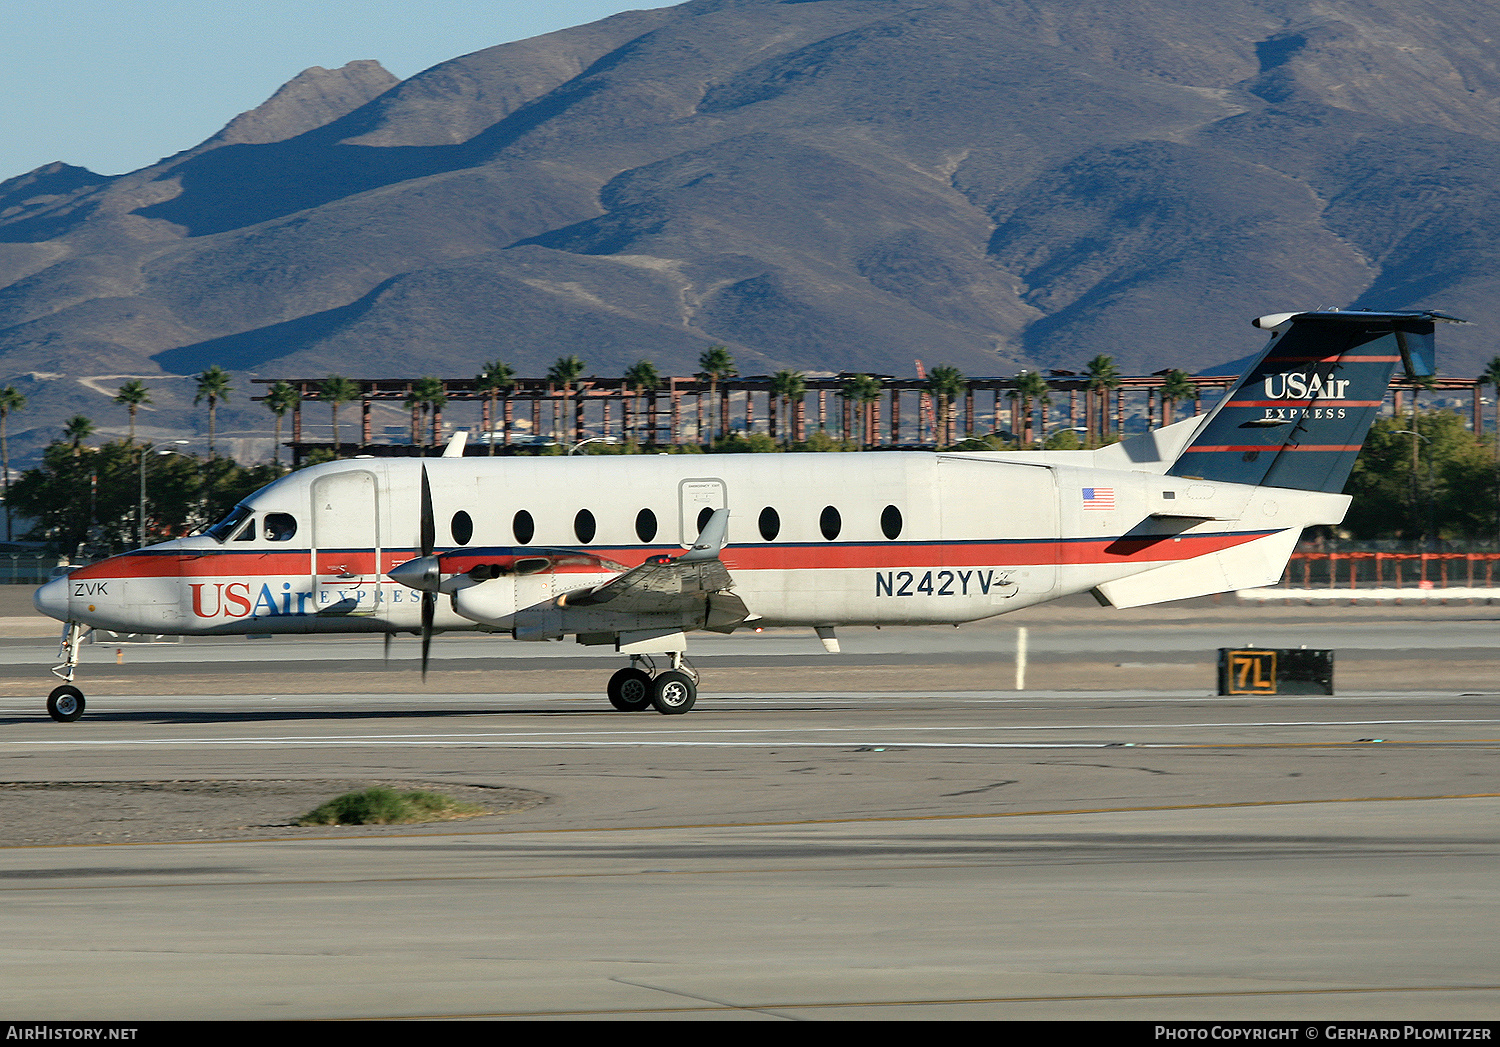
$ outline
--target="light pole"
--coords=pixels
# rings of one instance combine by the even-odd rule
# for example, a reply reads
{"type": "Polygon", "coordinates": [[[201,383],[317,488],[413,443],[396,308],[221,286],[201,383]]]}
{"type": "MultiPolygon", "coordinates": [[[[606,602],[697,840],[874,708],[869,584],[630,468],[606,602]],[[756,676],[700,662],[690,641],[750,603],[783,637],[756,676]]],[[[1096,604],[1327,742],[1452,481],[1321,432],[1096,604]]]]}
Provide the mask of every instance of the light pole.
{"type": "Polygon", "coordinates": [[[1087,427],[1079,426],[1060,426],[1052,430],[1051,434],[1044,434],[1044,438],[1041,442],[1041,448],[1045,450],[1047,442],[1054,436],[1062,432],[1069,431],[1079,433],[1088,433],[1087,427]]]}
{"type": "Polygon", "coordinates": [[[576,454],[581,448],[590,443],[606,443],[610,442],[610,438],[606,437],[594,437],[579,441],[573,445],[567,452],[568,456],[576,454]]]}
{"type": "MultiPolygon", "coordinates": [[[[144,445],[141,449],[139,456],[139,499],[137,525],[138,548],[144,548],[145,544],[146,470],[147,453],[150,449],[150,445],[144,445]]],[[[156,456],[168,456],[181,453],[171,449],[162,449],[154,452],[156,456]]],[[[172,441],[178,444],[188,444],[185,440],[172,441]]]]}
{"type": "MultiPolygon", "coordinates": [[[[1428,460],[1428,471],[1429,475],[1428,492],[1429,509],[1427,526],[1423,530],[1420,540],[1423,549],[1425,550],[1429,533],[1435,532],[1435,484],[1433,456],[1429,449],[1428,460]]],[[[1413,435],[1414,463],[1417,456],[1415,452],[1416,445],[1415,440],[1420,439],[1430,447],[1432,440],[1421,433],[1412,430],[1390,430],[1394,434],[1413,435]]],[[[1417,490],[1418,484],[1417,471],[1414,466],[1412,473],[1412,511],[1414,520],[1417,514],[1417,490]]]]}

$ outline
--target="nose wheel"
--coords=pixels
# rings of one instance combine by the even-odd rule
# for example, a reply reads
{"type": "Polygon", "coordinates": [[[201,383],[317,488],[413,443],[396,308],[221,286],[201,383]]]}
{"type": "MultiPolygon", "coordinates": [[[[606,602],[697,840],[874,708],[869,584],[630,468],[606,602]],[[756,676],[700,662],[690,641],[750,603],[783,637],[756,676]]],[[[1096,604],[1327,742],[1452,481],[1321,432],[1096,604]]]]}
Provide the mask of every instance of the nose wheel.
{"type": "Polygon", "coordinates": [[[685,713],[692,709],[696,701],[698,673],[680,654],[673,654],[671,669],[653,675],[651,661],[643,657],[633,657],[631,666],[619,670],[610,678],[606,693],[611,704],[615,709],[625,712],[643,711],[650,706],[666,716],[685,713]]]}
{"type": "Polygon", "coordinates": [[[85,708],[85,698],[83,692],[71,684],[64,684],[54,689],[48,697],[47,710],[52,719],[59,722],[73,722],[81,717],[85,708]]]}
{"type": "Polygon", "coordinates": [[[53,674],[68,682],[55,688],[48,697],[47,708],[50,717],[59,722],[72,722],[78,720],[84,712],[85,700],[83,692],[71,683],[79,660],[79,648],[84,637],[91,629],[74,622],[67,622],[64,626],[60,643],[59,655],[65,660],[51,670],[53,674]]]}

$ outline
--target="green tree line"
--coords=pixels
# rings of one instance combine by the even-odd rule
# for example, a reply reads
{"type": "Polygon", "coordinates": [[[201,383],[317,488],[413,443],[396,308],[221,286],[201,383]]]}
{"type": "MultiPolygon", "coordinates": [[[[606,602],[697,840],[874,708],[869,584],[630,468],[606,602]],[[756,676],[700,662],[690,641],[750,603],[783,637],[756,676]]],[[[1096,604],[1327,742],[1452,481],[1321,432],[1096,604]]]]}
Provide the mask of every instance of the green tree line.
{"type": "Polygon", "coordinates": [[[240,500],[284,474],[284,469],[270,462],[247,467],[225,457],[199,458],[175,452],[159,453],[150,445],[121,440],[94,447],[57,440],[44,451],[41,466],[26,470],[9,488],[10,506],[17,517],[29,519],[33,526],[21,537],[46,542],[52,551],[69,556],[86,546],[93,556],[135,548],[140,531],[141,465],[145,460],[145,539],[147,544],[187,534],[220,518],[240,500]]]}
{"type": "Polygon", "coordinates": [[[1344,490],[1354,498],[1341,530],[1356,540],[1399,539],[1410,541],[1428,539],[1495,542],[1500,525],[1500,491],[1496,491],[1500,467],[1493,438],[1480,437],[1467,428],[1460,414],[1444,410],[1430,410],[1400,417],[1375,421],[1344,490]]]}

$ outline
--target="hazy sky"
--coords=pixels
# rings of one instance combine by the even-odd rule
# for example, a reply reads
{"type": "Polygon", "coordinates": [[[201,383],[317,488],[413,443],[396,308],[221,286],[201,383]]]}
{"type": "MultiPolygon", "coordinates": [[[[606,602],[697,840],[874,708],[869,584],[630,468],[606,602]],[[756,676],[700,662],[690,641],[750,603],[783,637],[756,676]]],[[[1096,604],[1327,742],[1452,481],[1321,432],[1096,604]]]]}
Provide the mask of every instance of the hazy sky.
{"type": "Polygon", "coordinates": [[[136,169],[202,141],[239,113],[256,106],[300,71],[316,64],[332,69],[356,59],[376,59],[397,77],[406,78],[442,61],[483,48],[596,20],[620,11],[667,6],[666,0],[423,0],[241,0],[235,3],[181,0],[0,0],[0,181],[58,159],[108,175],[136,169]]]}

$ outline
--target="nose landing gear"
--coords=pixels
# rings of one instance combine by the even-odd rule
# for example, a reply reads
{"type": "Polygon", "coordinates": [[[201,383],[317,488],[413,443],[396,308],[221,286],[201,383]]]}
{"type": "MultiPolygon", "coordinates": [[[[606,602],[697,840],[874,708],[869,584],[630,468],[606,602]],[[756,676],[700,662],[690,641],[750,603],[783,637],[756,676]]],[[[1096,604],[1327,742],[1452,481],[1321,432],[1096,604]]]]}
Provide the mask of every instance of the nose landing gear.
{"type": "Polygon", "coordinates": [[[85,706],[84,693],[71,683],[79,660],[79,647],[89,629],[74,622],[69,622],[64,625],[59,652],[64,661],[52,669],[53,674],[68,682],[54,689],[47,699],[47,710],[52,719],[59,722],[74,722],[82,716],[85,706]]]}
{"type": "Polygon", "coordinates": [[[666,715],[683,714],[695,705],[699,675],[681,653],[671,653],[672,669],[654,674],[655,666],[648,657],[637,655],[631,657],[632,665],[615,672],[607,685],[607,696],[614,709],[626,712],[642,711],[649,706],[666,715]]]}

